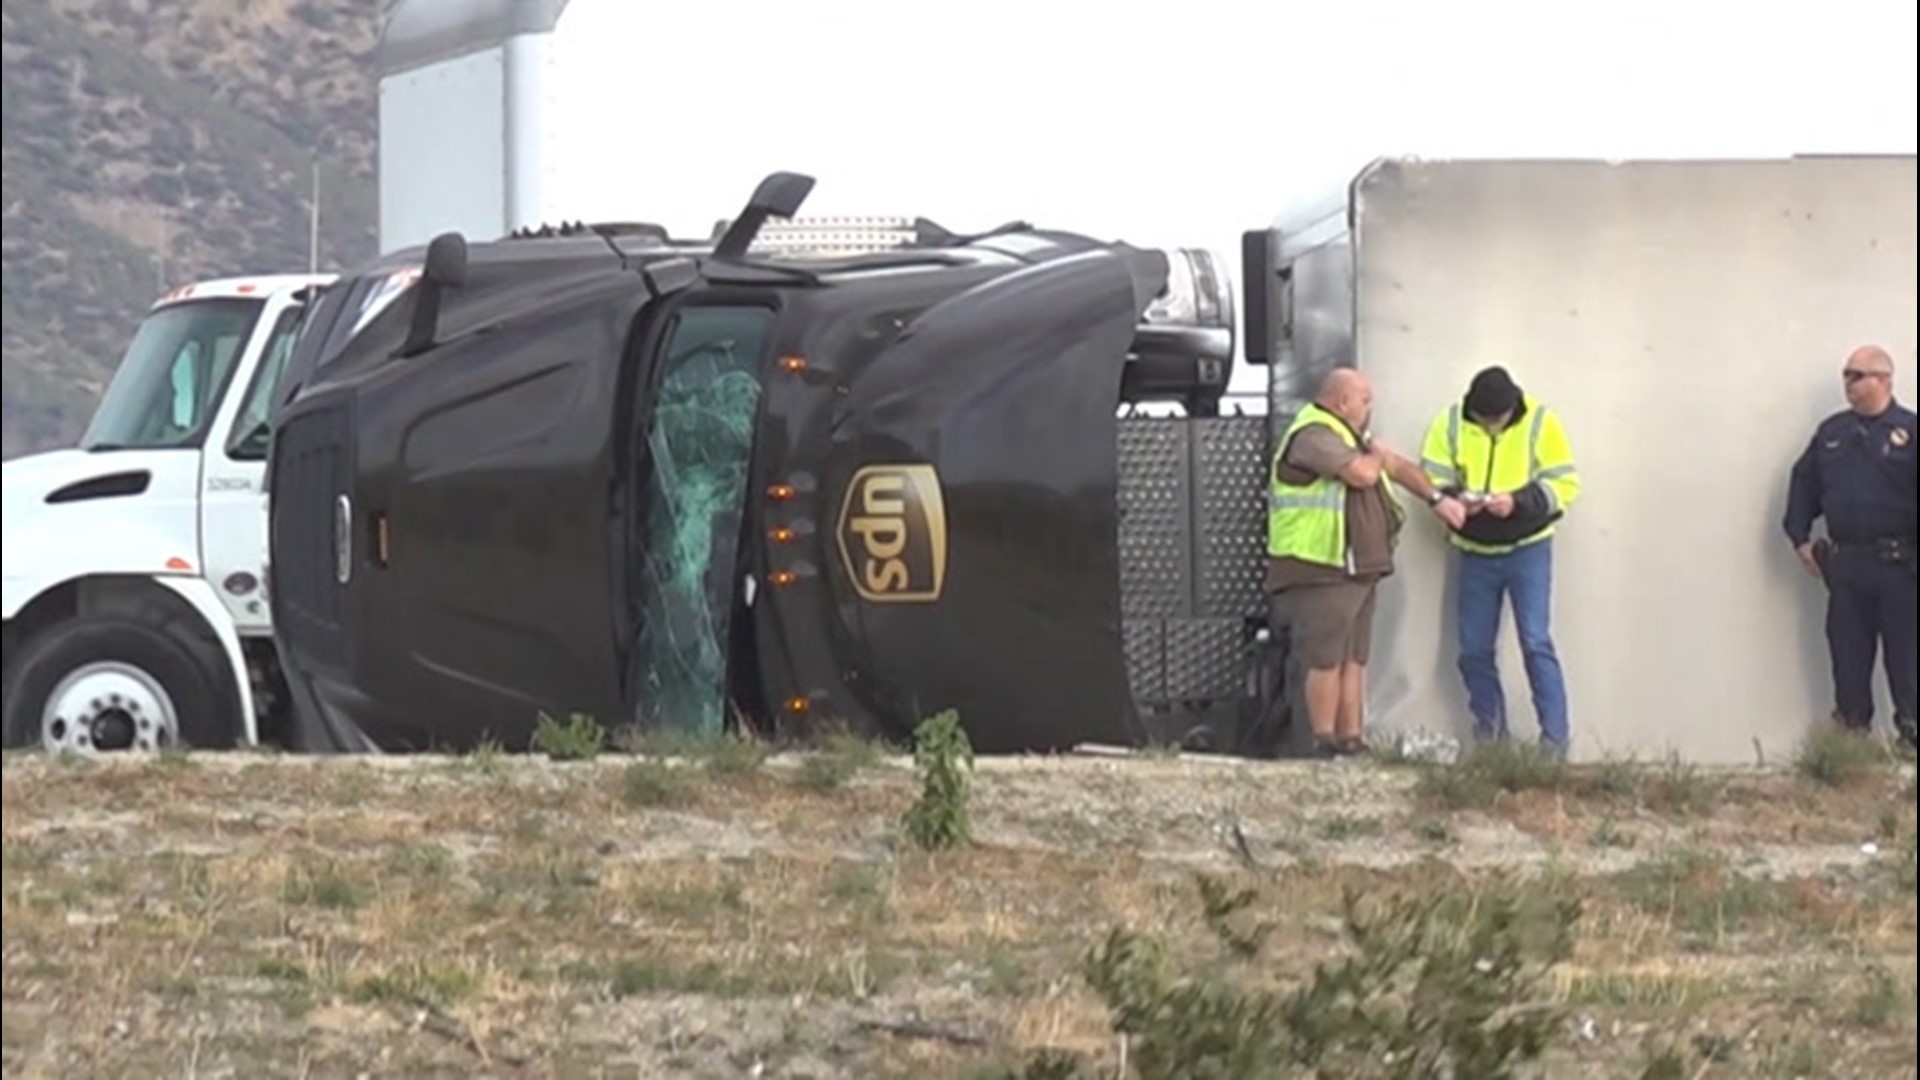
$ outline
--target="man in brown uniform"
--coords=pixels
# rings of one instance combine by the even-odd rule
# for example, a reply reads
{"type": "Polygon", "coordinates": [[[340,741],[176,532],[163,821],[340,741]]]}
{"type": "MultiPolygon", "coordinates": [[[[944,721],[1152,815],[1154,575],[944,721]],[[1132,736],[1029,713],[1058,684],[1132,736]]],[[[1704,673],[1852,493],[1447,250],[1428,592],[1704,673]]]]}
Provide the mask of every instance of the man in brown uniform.
{"type": "Polygon", "coordinates": [[[1390,573],[1403,519],[1387,485],[1390,480],[1427,503],[1450,528],[1458,529],[1467,517],[1464,505],[1436,490],[1420,468],[1368,435],[1372,404],[1371,382],[1355,369],[1337,368],[1326,377],[1315,400],[1293,421],[1273,459],[1268,580],[1272,625],[1290,627],[1290,651],[1306,669],[1305,702],[1317,750],[1323,757],[1363,750],[1365,676],[1377,583],[1390,573]]]}

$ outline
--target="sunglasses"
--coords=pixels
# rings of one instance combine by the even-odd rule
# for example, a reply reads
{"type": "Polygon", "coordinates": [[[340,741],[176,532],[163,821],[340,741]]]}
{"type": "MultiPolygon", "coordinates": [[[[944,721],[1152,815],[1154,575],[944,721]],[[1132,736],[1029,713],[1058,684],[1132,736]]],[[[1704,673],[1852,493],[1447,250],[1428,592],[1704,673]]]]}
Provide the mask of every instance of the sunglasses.
{"type": "Polygon", "coordinates": [[[1874,371],[1866,371],[1855,369],[1845,369],[1843,373],[1843,378],[1848,384],[1859,382],[1866,379],[1884,377],[1889,373],[1874,371]]]}

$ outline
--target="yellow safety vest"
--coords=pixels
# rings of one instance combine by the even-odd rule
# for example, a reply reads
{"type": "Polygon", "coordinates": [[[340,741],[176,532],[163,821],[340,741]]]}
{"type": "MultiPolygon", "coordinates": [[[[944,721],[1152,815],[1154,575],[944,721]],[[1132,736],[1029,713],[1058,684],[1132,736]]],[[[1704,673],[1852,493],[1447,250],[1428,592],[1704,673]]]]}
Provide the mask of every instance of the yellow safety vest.
{"type": "MultiPolygon", "coordinates": [[[[1297,413],[1275,449],[1269,473],[1268,555],[1277,558],[1292,558],[1352,572],[1354,565],[1347,533],[1347,503],[1350,486],[1337,477],[1317,477],[1305,486],[1285,483],[1280,476],[1280,464],[1295,434],[1314,425],[1330,427],[1348,448],[1358,448],[1358,440],[1345,422],[1316,404],[1309,404],[1297,413]]],[[[1379,483],[1391,511],[1397,519],[1405,515],[1383,471],[1379,483]]]]}
{"type": "MultiPolygon", "coordinates": [[[[1436,487],[1483,493],[1513,492],[1536,482],[1541,484],[1553,509],[1563,512],[1573,504],[1581,489],[1569,441],[1556,413],[1530,395],[1525,395],[1522,420],[1495,436],[1465,417],[1458,401],[1436,417],[1429,428],[1422,451],[1422,467],[1436,487]]],[[[1450,533],[1450,542],[1463,550],[1484,554],[1503,553],[1550,537],[1555,529],[1550,525],[1514,544],[1487,545],[1450,533]]]]}

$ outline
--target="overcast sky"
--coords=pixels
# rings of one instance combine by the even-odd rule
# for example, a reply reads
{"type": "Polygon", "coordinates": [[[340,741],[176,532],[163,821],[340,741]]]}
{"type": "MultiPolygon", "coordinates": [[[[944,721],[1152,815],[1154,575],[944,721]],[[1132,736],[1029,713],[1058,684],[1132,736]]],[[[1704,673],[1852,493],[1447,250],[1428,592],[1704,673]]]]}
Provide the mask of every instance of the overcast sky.
{"type": "Polygon", "coordinates": [[[657,219],[681,211],[700,229],[732,208],[759,173],[781,167],[812,171],[820,180],[808,213],[924,213],[959,229],[1021,217],[1154,243],[1199,242],[1232,250],[1239,229],[1268,222],[1289,200],[1343,178],[1370,157],[1389,154],[1501,156],[1684,156],[1916,150],[1916,5],[1885,0],[1774,3],[1541,0],[1188,0],[1159,4],[977,0],[959,4],[881,0],[702,0],[698,4],[573,0],[555,45],[564,101],[599,101],[608,109],[566,108],[557,124],[601,133],[567,138],[556,198],[568,205],[633,214],[639,198],[657,219]]]}

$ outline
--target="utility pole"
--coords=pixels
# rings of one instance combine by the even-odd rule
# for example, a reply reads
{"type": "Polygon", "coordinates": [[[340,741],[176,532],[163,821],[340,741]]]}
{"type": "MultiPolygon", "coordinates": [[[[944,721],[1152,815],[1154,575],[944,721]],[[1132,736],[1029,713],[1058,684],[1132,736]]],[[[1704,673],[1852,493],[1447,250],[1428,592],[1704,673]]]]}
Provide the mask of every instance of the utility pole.
{"type": "Polygon", "coordinates": [[[169,222],[165,213],[161,211],[158,215],[159,234],[155,264],[156,268],[156,296],[166,293],[167,271],[167,259],[170,240],[169,222]]]}
{"type": "Polygon", "coordinates": [[[309,226],[309,273],[317,273],[319,244],[320,196],[320,166],[317,158],[312,162],[309,226]]]}

